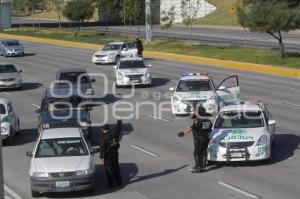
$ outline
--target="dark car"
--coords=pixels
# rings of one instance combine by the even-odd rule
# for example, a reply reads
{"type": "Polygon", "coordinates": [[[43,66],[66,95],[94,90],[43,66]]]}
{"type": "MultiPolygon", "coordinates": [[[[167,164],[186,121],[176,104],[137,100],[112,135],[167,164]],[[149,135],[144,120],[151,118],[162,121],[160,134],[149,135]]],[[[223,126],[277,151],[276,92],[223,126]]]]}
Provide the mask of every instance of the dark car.
{"type": "Polygon", "coordinates": [[[85,136],[88,140],[91,140],[92,136],[90,113],[91,107],[84,104],[84,99],[80,97],[76,96],[72,96],[67,98],[63,97],[60,97],[56,95],[54,96],[50,89],[46,89],[44,93],[40,108],[36,112],[38,115],[39,124],[38,127],[39,131],[46,128],[53,128],[76,127],[80,127],[82,130],[85,136]]]}
{"type": "Polygon", "coordinates": [[[55,83],[55,89],[62,93],[64,92],[68,94],[75,95],[85,98],[90,98],[88,97],[94,95],[94,91],[92,85],[93,82],[95,82],[95,79],[91,79],[86,70],[87,69],[81,68],[69,68],[67,69],[62,69],[58,71],[57,70],[56,79],[58,82],[55,83]]]}

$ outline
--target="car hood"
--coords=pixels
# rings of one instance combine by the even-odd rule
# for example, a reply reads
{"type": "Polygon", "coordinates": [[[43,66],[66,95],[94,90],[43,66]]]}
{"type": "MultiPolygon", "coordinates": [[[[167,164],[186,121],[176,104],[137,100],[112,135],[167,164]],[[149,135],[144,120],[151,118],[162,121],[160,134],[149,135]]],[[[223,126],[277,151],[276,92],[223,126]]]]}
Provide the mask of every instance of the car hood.
{"type": "Polygon", "coordinates": [[[242,142],[255,141],[259,139],[262,135],[266,134],[266,133],[263,128],[249,128],[245,129],[213,129],[211,136],[212,140],[213,140],[218,143],[221,142],[242,142]]]}
{"type": "Polygon", "coordinates": [[[38,172],[45,172],[49,173],[60,172],[73,172],[79,170],[85,170],[90,168],[91,160],[89,156],[75,156],[71,157],[61,157],[41,158],[35,158],[34,161],[35,171],[38,172]]]}
{"type": "Polygon", "coordinates": [[[79,121],[86,122],[87,122],[89,117],[89,113],[86,111],[55,111],[53,112],[41,112],[40,115],[40,119],[42,123],[76,123],[76,125],[79,121]],[[62,117],[66,117],[68,118],[64,120],[59,118],[64,118],[62,117]],[[51,116],[53,115],[57,117],[56,119],[51,116]]]}
{"type": "Polygon", "coordinates": [[[146,68],[141,68],[139,69],[119,69],[118,71],[125,75],[135,75],[140,74],[144,74],[149,70],[146,68]]]}
{"type": "Polygon", "coordinates": [[[0,79],[14,78],[14,79],[18,77],[19,75],[19,73],[0,73],[0,79]]]}
{"type": "Polygon", "coordinates": [[[174,95],[175,96],[180,100],[207,100],[210,96],[214,95],[214,92],[212,91],[195,91],[191,92],[175,92],[174,95]]]}
{"type": "Polygon", "coordinates": [[[95,55],[99,55],[106,56],[112,53],[116,54],[116,53],[120,52],[115,50],[103,51],[101,50],[97,52],[96,51],[95,55]]]}

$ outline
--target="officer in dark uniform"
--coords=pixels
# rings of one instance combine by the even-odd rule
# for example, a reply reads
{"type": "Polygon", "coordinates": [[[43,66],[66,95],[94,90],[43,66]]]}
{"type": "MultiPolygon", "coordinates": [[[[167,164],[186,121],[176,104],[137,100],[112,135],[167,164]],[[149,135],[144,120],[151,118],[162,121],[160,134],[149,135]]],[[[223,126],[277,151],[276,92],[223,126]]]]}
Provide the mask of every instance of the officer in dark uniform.
{"type": "Polygon", "coordinates": [[[117,123],[116,127],[111,129],[109,125],[105,125],[102,129],[102,137],[100,140],[100,158],[101,160],[102,158],[105,169],[108,184],[108,188],[110,188],[111,189],[122,185],[121,173],[120,172],[119,163],[118,150],[120,146],[119,141],[120,135],[122,128],[122,120],[118,120],[117,123]]]}
{"type": "Polygon", "coordinates": [[[136,38],[136,43],[135,41],[138,52],[138,56],[140,57],[143,57],[143,52],[144,50],[142,42],[139,38],[136,38]]]}
{"type": "Polygon", "coordinates": [[[201,107],[198,108],[198,113],[194,114],[191,119],[194,119],[193,125],[189,128],[182,132],[178,133],[178,137],[182,137],[187,133],[193,132],[194,144],[194,150],[195,166],[192,171],[194,173],[198,173],[203,172],[205,171],[206,159],[207,151],[209,140],[209,133],[210,135],[212,129],[212,125],[211,121],[206,117],[210,116],[206,112],[205,108],[201,107]]]}

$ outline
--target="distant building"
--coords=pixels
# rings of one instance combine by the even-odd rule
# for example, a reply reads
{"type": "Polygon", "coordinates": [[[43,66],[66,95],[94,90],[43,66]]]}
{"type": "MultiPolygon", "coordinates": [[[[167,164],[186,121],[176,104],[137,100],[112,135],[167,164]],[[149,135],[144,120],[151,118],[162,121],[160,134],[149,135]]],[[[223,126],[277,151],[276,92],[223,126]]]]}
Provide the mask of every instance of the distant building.
{"type": "MultiPolygon", "coordinates": [[[[182,18],[182,0],[160,0],[160,12],[164,11],[168,12],[174,5],[175,11],[175,23],[182,23],[183,19],[182,18]]],[[[216,7],[204,0],[190,0],[192,6],[196,7],[198,1],[199,3],[199,10],[197,10],[197,14],[196,18],[198,18],[203,17],[212,12],[216,9],[216,7]]]]}

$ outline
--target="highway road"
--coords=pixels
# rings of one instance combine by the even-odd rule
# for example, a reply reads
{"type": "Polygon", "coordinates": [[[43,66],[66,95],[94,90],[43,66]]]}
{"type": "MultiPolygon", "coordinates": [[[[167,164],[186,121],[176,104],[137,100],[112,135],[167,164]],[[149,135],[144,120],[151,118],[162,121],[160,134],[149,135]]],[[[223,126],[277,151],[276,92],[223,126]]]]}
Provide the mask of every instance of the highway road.
{"type": "MultiPolygon", "coordinates": [[[[77,66],[85,67],[89,72],[107,74],[109,81],[109,93],[102,101],[107,105],[95,108],[92,113],[92,121],[101,122],[105,116],[103,107],[107,107],[111,110],[115,102],[129,102],[134,104],[136,110],[138,104],[144,102],[153,102],[158,105],[164,102],[169,102],[168,88],[174,85],[181,71],[207,71],[214,79],[216,84],[226,77],[233,74],[239,75],[241,87],[241,95],[243,99],[261,99],[269,104],[269,108],[277,122],[276,145],[273,152],[274,158],[271,164],[267,165],[259,163],[210,166],[205,174],[191,174],[188,170],[194,163],[192,154],[193,148],[192,136],[187,136],[181,139],[176,136],[179,131],[191,124],[191,120],[185,117],[173,118],[170,112],[171,107],[167,106],[161,117],[155,117],[151,106],[141,106],[132,119],[126,119],[121,143],[120,156],[121,169],[123,178],[123,188],[107,191],[103,167],[98,158],[98,154],[94,155],[97,166],[97,185],[95,195],[89,195],[85,193],[47,194],[41,198],[62,198],[135,199],[160,199],[164,198],[181,199],[185,198],[194,199],[240,199],[255,198],[278,199],[298,199],[300,194],[300,153],[299,149],[300,135],[299,125],[300,101],[300,80],[292,78],[253,73],[244,71],[223,69],[212,66],[187,64],[170,61],[147,58],[147,61],[153,65],[154,86],[149,88],[137,88],[131,98],[125,98],[132,90],[124,88],[116,90],[117,95],[113,97],[113,70],[112,65],[95,65],[90,62],[93,51],[80,49],[45,45],[36,43],[23,42],[27,53],[25,57],[11,58],[0,58],[0,62],[12,63],[23,70],[24,89],[20,91],[2,91],[0,96],[12,100],[15,110],[20,115],[22,131],[16,139],[14,146],[4,146],[3,151],[5,184],[23,199],[30,199],[30,182],[28,174],[30,161],[25,155],[26,151],[31,151],[36,143],[37,133],[37,117],[35,113],[36,106],[40,104],[43,91],[54,80],[56,71],[62,68],[77,66]]],[[[99,95],[104,89],[102,79],[96,77],[95,90],[99,95]]],[[[99,126],[94,126],[93,131],[94,145],[97,145],[99,137],[99,126]]],[[[110,111],[108,115],[108,123],[115,123],[110,111]]]]}
{"type": "MultiPolygon", "coordinates": [[[[232,45],[250,48],[252,47],[270,49],[278,49],[278,41],[268,34],[265,33],[251,32],[242,28],[234,27],[225,27],[203,26],[195,26],[193,29],[193,34],[192,39],[196,42],[200,42],[209,44],[222,45],[232,45]]],[[[180,25],[176,25],[172,27],[169,31],[161,29],[159,25],[153,25],[153,33],[154,37],[169,37],[176,40],[190,40],[190,28],[180,25]]],[[[284,42],[286,47],[286,51],[296,52],[300,52],[300,31],[294,31],[289,33],[283,33],[284,42]]],[[[17,18],[13,18],[13,24],[26,24],[35,22],[36,23],[55,23],[55,20],[36,20],[17,18]]],[[[109,26],[108,30],[110,33],[119,34],[124,34],[125,30],[124,26],[109,26]]],[[[84,27],[83,29],[88,31],[101,32],[106,32],[106,26],[94,26],[92,27],[84,27]]],[[[128,35],[138,36],[138,26],[127,26],[126,31],[128,35]]],[[[145,27],[140,25],[140,34],[143,38],[145,35],[145,27]]]]}

